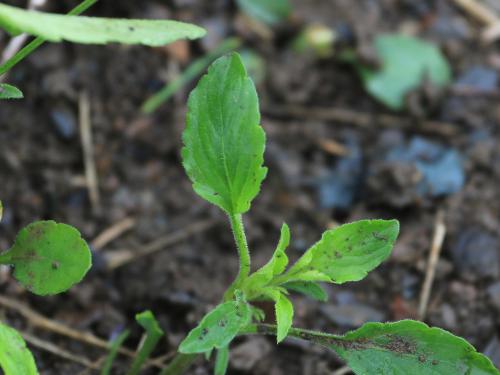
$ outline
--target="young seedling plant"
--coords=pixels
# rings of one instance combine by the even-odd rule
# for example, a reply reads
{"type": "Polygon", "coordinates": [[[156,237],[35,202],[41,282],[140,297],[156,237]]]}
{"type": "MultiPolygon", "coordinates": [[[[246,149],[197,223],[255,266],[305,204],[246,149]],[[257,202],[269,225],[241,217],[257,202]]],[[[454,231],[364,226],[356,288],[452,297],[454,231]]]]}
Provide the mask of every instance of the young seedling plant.
{"type": "MultiPolygon", "coordinates": [[[[154,46],[164,45],[180,39],[194,39],[202,37],[206,31],[195,25],[169,20],[137,20],[84,17],[77,16],[94,4],[98,0],[84,0],[66,15],[49,14],[41,12],[27,11],[0,3],[0,26],[14,36],[24,32],[36,37],[29,44],[0,66],[0,77],[6,73],[43,44],[46,40],[56,42],[64,40],[78,43],[104,44],[113,42],[154,46]]],[[[87,244],[76,229],[68,225],[51,221],[41,221],[30,224],[20,231],[12,247],[8,250],[0,254],[0,264],[14,266],[14,277],[29,290],[38,295],[49,295],[63,292],[82,279],[91,266],[91,254],[87,244]]],[[[0,366],[6,375],[37,375],[38,371],[33,357],[20,334],[14,329],[0,322],[0,366]]],[[[163,333],[150,312],[145,312],[136,316],[139,324],[146,329],[145,339],[141,344],[127,375],[137,375],[163,333]]],[[[0,99],[21,99],[24,95],[17,87],[0,82],[0,99]]],[[[127,336],[126,332],[111,346],[110,354],[102,370],[102,375],[110,375],[113,360],[120,345],[127,336]]]]}
{"type": "MultiPolygon", "coordinates": [[[[24,286],[33,293],[41,296],[57,294],[65,291],[75,284],[81,281],[91,266],[91,254],[88,246],[76,229],[69,225],[50,221],[40,221],[29,224],[19,232],[12,247],[8,250],[0,253],[0,264],[14,266],[14,277],[24,286]]],[[[34,359],[21,336],[16,330],[0,322],[0,366],[6,375],[38,375],[34,359]]],[[[0,202],[0,218],[1,220],[2,206],[0,202]]]]}
{"type": "Polygon", "coordinates": [[[251,274],[250,251],[246,240],[242,215],[248,211],[267,173],[264,165],[265,132],[260,125],[259,103],[254,84],[248,76],[238,53],[233,53],[215,61],[190,95],[188,104],[187,123],[183,136],[182,158],[184,167],[196,193],[225,212],[229,219],[240,261],[237,277],[224,294],[222,303],[209,312],[181,343],[178,355],[161,374],[182,374],[201,353],[207,357],[216,350],[215,375],[223,375],[228,367],[229,345],[236,336],[252,334],[275,335],[278,344],[290,336],[320,344],[336,352],[356,374],[499,374],[489,359],[478,352],[465,340],[439,328],[432,328],[421,322],[408,320],[391,323],[368,323],[356,330],[343,335],[335,335],[293,327],[294,308],[289,294],[298,293],[326,302],[327,296],[320,283],[339,284],[361,280],[389,256],[399,231],[399,223],[395,220],[363,220],[343,225],[325,232],[320,240],[290,266],[286,252],[290,239],[290,228],[284,223],[276,250],[267,264],[251,274]],[[258,301],[274,302],[276,325],[262,324],[264,313],[252,304],[258,301]]]}

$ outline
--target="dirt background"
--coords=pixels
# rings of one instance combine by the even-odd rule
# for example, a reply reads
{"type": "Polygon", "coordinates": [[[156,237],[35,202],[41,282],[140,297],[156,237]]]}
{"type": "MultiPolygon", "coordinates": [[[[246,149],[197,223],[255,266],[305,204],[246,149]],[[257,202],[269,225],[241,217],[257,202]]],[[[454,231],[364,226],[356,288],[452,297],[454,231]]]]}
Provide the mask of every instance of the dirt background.
{"type": "MultiPolygon", "coordinates": [[[[211,50],[225,38],[236,35],[264,60],[266,74],[258,87],[268,141],[265,160],[270,172],[245,222],[255,268],[267,260],[277,242],[282,221],[289,223],[292,233],[291,258],[297,258],[331,226],[361,218],[399,218],[402,233],[391,258],[361,282],[327,287],[330,298],[326,305],[296,296],[295,326],[342,333],[367,321],[384,321],[415,317],[438,211],[443,213],[447,231],[425,320],[465,338],[500,365],[500,195],[499,102],[500,44],[480,44],[482,25],[455,6],[453,1],[369,0],[295,1],[292,19],[270,31],[251,24],[230,0],[101,1],[87,13],[97,16],[176,19],[200,24],[210,31],[205,39],[168,48],[78,46],[66,43],[45,45],[9,74],[9,82],[21,88],[27,99],[0,104],[0,196],[5,208],[0,228],[0,248],[7,249],[21,227],[37,219],[52,219],[76,226],[90,242],[106,229],[130,217],[135,221],[131,228],[94,253],[94,266],[83,282],[62,295],[40,299],[19,287],[4,268],[0,274],[1,295],[24,303],[50,319],[108,340],[127,326],[133,331],[125,345],[133,350],[142,336],[133,315],[151,308],[167,334],[155,352],[155,357],[171,352],[196,321],[218,301],[238,270],[230,229],[222,213],[196,196],[180,164],[181,133],[184,125],[186,95],[194,84],[187,86],[151,116],[140,115],[140,104],[185,68],[189,62],[211,50]],[[336,58],[317,59],[310,53],[298,54],[289,47],[303,25],[320,22],[336,31],[340,41],[363,52],[377,33],[404,31],[437,43],[451,62],[454,83],[447,92],[432,96],[423,88],[409,96],[409,110],[393,114],[366,94],[355,72],[336,58]],[[94,210],[88,197],[78,120],[79,100],[84,91],[89,98],[100,202],[94,210]],[[155,241],[188,232],[192,234],[135,261],[112,268],[120,253],[136,254],[155,241]],[[451,153],[459,158],[442,166],[442,158],[451,153]],[[432,171],[423,177],[417,161],[432,171]],[[344,110],[344,120],[333,109],[344,110]],[[361,127],[359,115],[369,121],[361,127]],[[396,116],[391,122],[379,115],[396,116]]],[[[277,347],[270,338],[244,338],[236,341],[229,374],[330,374],[344,365],[331,352],[291,339],[277,347]]],[[[105,351],[37,327],[14,309],[1,305],[2,319],[23,331],[94,363],[105,355],[105,351]]],[[[82,366],[32,346],[41,374],[95,373],[82,366]]],[[[66,12],[75,1],[49,2],[48,11],[66,12]]],[[[189,374],[210,374],[211,364],[201,360],[189,374]]],[[[118,368],[127,368],[127,357],[119,357],[118,368]]],[[[23,1],[7,2],[25,7],[23,1]]],[[[0,46],[8,41],[3,33],[0,46]]]]}

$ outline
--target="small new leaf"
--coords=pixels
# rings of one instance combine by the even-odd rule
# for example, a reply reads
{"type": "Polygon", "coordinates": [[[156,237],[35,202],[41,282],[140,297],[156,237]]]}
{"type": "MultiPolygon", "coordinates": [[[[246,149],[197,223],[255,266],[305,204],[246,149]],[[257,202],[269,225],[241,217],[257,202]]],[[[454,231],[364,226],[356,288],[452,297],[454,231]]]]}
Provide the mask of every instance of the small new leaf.
{"type": "Polygon", "coordinates": [[[14,86],[7,84],[0,83],[0,100],[5,99],[22,99],[23,97],[23,93],[19,89],[14,86]]]}
{"type": "Polygon", "coordinates": [[[14,329],[0,323],[0,365],[5,375],[38,375],[38,373],[33,356],[27,347],[25,342],[19,333],[14,329]]]}
{"type": "Polygon", "coordinates": [[[297,282],[291,282],[281,285],[288,290],[300,293],[318,301],[325,302],[328,300],[328,296],[324,289],[317,283],[315,282],[295,281],[297,282]]]}
{"type": "Polygon", "coordinates": [[[275,276],[282,274],[285,270],[288,263],[288,258],[285,253],[290,241],[290,231],[287,224],[283,224],[278,245],[272,257],[268,263],[254,273],[247,279],[245,281],[243,288],[245,294],[249,300],[260,295],[263,289],[273,278],[275,276]]]}
{"type": "Polygon", "coordinates": [[[325,274],[331,282],[339,284],[350,281],[358,281],[365,277],[369,271],[375,268],[390,255],[394,243],[399,233],[399,224],[397,220],[362,220],[335,228],[324,233],[321,240],[311,247],[284,276],[285,281],[324,281],[325,274]],[[317,275],[318,279],[314,279],[317,275]]]}
{"type": "Polygon", "coordinates": [[[228,346],[237,334],[239,330],[250,322],[252,314],[250,306],[244,301],[231,301],[219,305],[205,316],[196,328],[193,329],[180,345],[179,350],[183,354],[198,353],[203,353],[214,349],[220,349],[228,346]]]}
{"type": "Polygon", "coordinates": [[[135,375],[139,374],[141,368],[156,346],[158,342],[164,333],[151,311],[148,310],[136,315],[136,321],[146,330],[146,336],[140,347],[136,356],[127,375],[135,375]]]}
{"type": "Polygon", "coordinates": [[[182,39],[196,39],[205,35],[205,30],[195,25],[169,20],[135,20],[100,18],[51,14],[34,11],[28,11],[0,3],[0,26],[15,35],[22,32],[41,37],[49,41],[58,42],[65,40],[78,43],[101,44],[115,42],[127,44],[142,44],[152,46],[161,46],[182,39]]]}
{"type": "Polygon", "coordinates": [[[275,309],[277,325],[277,343],[279,343],[286,338],[291,327],[293,322],[293,316],[294,312],[293,305],[289,299],[282,293],[281,293],[278,299],[275,304],[275,309]]]}
{"type": "Polygon", "coordinates": [[[51,221],[40,221],[31,224],[21,230],[16,237],[14,245],[7,251],[0,255],[0,264],[10,264],[14,266],[14,277],[29,290],[34,293],[40,295],[56,294],[65,291],[84,277],[91,265],[91,254],[87,244],[76,229],[68,225],[51,221]]]}
{"type": "Polygon", "coordinates": [[[338,353],[356,374],[392,374],[396,375],[417,374],[422,375],[447,374],[489,374],[496,375],[500,374],[487,357],[479,353],[467,341],[439,328],[431,328],[420,322],[408,320],[391,323],[367,323],[357,330],[349,333],[337,340],[332,340],[328,343],[323,343],[338,353]]]}
{"type": "Polygon", "coordinates": [[[241,214],[249,210],[251,202],[258,193],[267,170],[263,165],[263,157],[265,145],[265,135],[260,123],[260,115],[257,94],[253,83],[248,76],[240,57],[236,52],[215,61],[190,95],[188,103],[187,124],[183,136],[184,147],[182,151],[183,164],[197,194],[208,201],[218,206],[230,215],[241,214]]]}

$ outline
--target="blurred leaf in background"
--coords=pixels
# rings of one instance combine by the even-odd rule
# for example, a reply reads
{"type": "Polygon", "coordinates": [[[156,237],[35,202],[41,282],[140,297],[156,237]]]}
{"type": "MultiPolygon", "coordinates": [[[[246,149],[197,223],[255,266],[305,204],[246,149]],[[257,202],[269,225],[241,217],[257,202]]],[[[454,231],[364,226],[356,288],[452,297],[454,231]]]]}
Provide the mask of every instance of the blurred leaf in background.
{"type": "Polygon", "coordinates": [[[429,83],[439,88],[443,88],[449,84],[451,79],[451,69],[445,57],[435,45],[417,38],[403,35],[392,35],[386,34],[376,37],[374,46],[380,63],[380,69],[375,69],[367,66],[355,58],[350,61],[354,64],[362,79],[366,90],[377,99],[393,110],[400,110],[404,108],[406,94],[415,89],[425,82],[429,83]]]}

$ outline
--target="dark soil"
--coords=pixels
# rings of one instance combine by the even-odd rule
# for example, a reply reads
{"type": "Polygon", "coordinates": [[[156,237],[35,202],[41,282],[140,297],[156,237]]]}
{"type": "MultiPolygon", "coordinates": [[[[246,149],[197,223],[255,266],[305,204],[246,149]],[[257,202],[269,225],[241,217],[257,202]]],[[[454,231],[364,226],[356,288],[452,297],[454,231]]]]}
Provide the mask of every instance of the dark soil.
{"type": "MultiPolygon", "coordinates": [[[[45,45],[10,73],[9,82],[21,88],[27,99],[0,104],[0,196],[5,208],[0,228],[0,245],[6,250],[21,227],[37,219],[52,219],[76,226],[89,242],[107,228],[129,216],[136,220],[134,227],[95,253],[93,268],[83,282],[62,295],[41,299],[20,288],[5,269],[0,274],[1,294],[24,303],[49,318],[108,340],[125,327],[133,329],[125,345],[133,350],[142,336],[133,315],[151,308],[167,335],[154,356],[172,352],[181,339],[207,310],[216,305],[238,269],[231,232],[223,214],[195,195],[180,163],[181,134],[184,124],[186,95],[193,86],[186,87],[152,116],[140,115],[140,104],[194,59],[204,54],[227,36],[238,35],[265,60],[267,75],[258,87],[268,143],[265,160],[270,172],[245,221],[255,267],[264,263],[275,248],[282,222],[288,222],[292,233],[291,258],[297,258],[331,226],[362,218],[398,218],[401,222],[401,234],[392,257],[361,282],[327,287],[330,299],[327,305],[296,297],[295,326],[342,333],[370,320],[395,320],[415,317],[438,210],[444,212],[447,232],[425,321],[468,339],[479,351],[486,351],[500,367],[500,132],[499,88],[496,76],[500,73],[500,45],[479,43],[480,25],[448,1],[373,0],[295,1],[293,19],[266,38],[248,24],[230,0],[101,1],[88,13],[93,15],[117,17],[166,17],[204,25],[210,34],[202,41],[156,49],[124,46],[80,46],[66,43],[45,45]],[[439,44],[451,62],[456,84],[444,95],[431,101],[410,100],[409,110],[394,115],[367,95],[354,71],[334,58],[320,60],[293,52],[289,46],[302,24],[321,22],[337,31],[342,38],[360,48],[368,45],[372,37],[382,32],[408,31],[439,44]],[[415,184],[415,166],[386,159],[384,155],[399,147],[404,151],[415,137],[460,153],[466,182],[455,191],[442,194],[423,193],[415,184]],[[88,196],[78,124],[78,101],[82,92],[89,94],[100,200],[98,210],[93,210],[88,196]],[[188,230],[199,220],[214,219],[214,225],[158,252],[110,271],[109,262],[120,250],[138,250],[158,238],[180,230],[188,230]],[[398,116],[391,126],[377,120],[363,128],[348,120],[326,120],[316,109],[340,108],[354,114],[398,116]],[[468,77],[466,90],[459,90],[459,79],[478,66],[487,70],[488,82],[468,77]],[[332,154],[324,141],[338,141],[351,151],[347,158],[332,154]],[[447,123],[446,133],[443,129],[422,126],[423,121],[447,123]],[[338,190],[346,196],[338,202],[338,190]]],[[[292,339],[276,347],[271,339],[250,338],[237,340],[230,374],[329,374],[343,365],[334,354],[292,339]]],[[[101,350],[38,328],[15,311],[2,307],[3,319],[22,330],[93,362],[106,354],[101,350]]],[[[86,368],[32,346],[41,374],[78,374],[86,368]]],[[[209,374],[212,366],[201,360],[189,374],[209,374]]],[[[68,3],[47,8],[60,13],[69,10],[68,3]]],[[[119,356],[119,366],[126,369],[127,359],[119,356]]],[[[422,158],[434,162],[424,148],[422,158]]]]}

